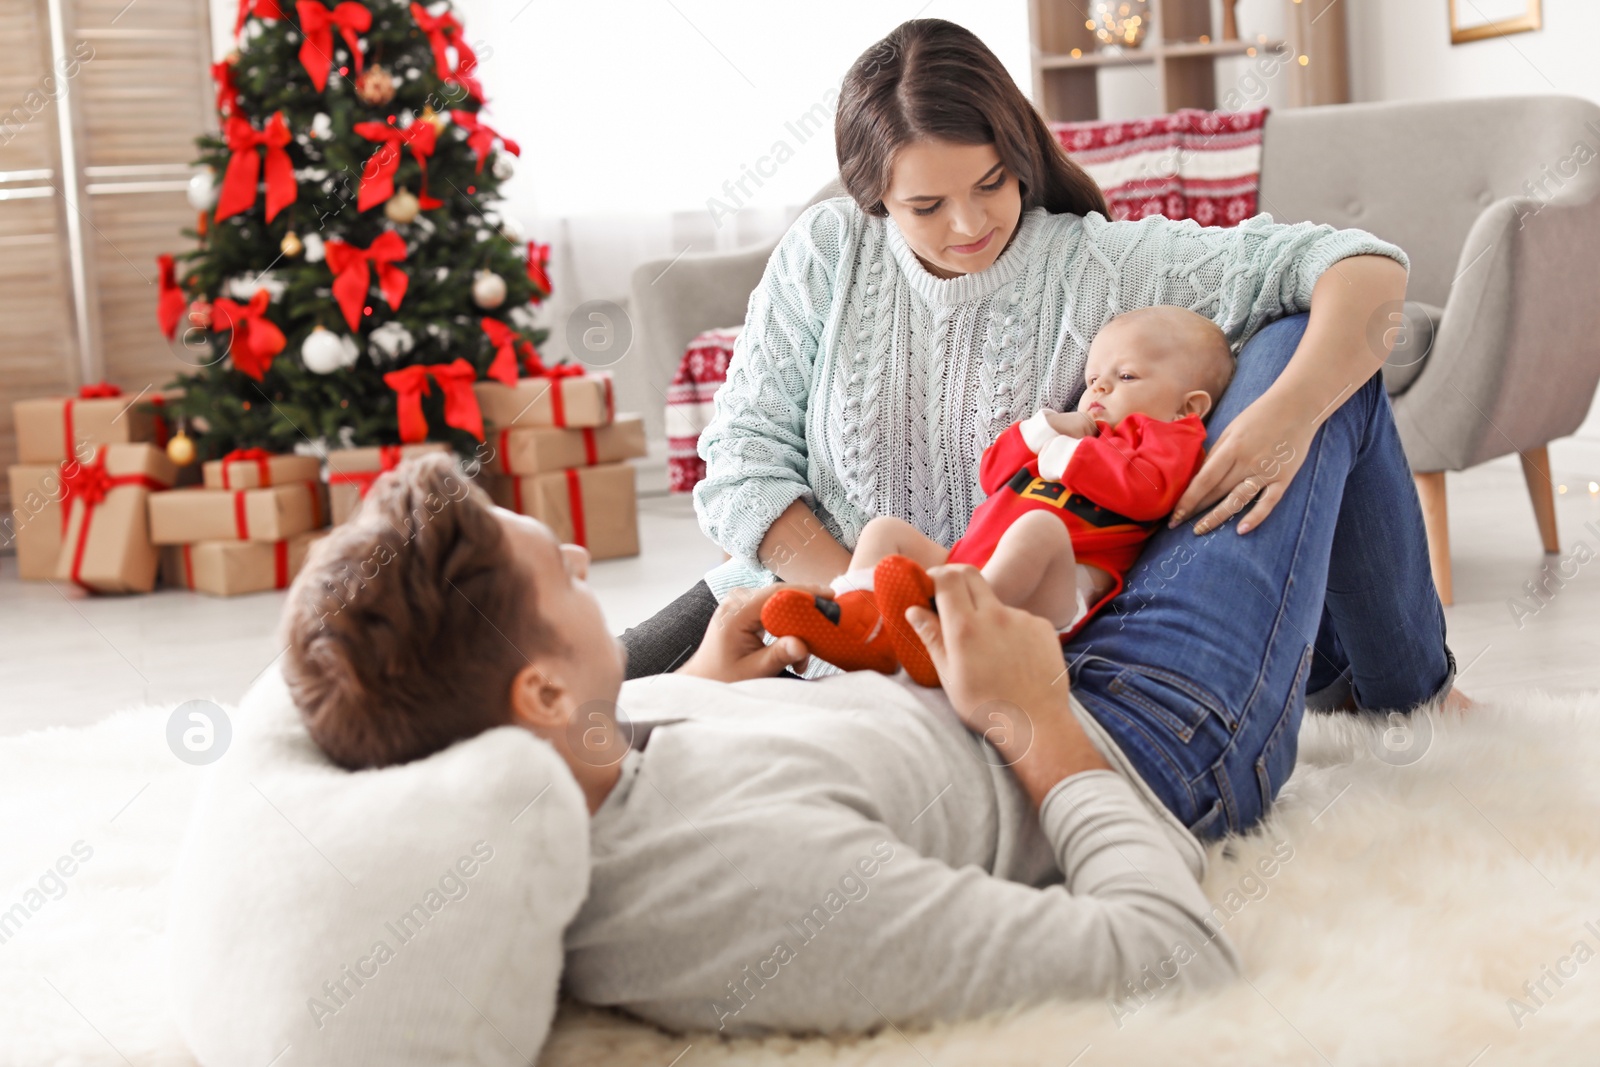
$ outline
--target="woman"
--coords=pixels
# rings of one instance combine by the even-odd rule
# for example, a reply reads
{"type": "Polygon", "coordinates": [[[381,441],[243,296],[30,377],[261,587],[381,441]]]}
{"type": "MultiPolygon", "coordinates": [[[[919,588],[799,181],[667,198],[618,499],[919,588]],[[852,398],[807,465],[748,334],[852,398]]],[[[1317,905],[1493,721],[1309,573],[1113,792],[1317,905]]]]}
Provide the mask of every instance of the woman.
{"type": "Polygon", "coordinates": [[[695,649],[716,606],[731,590],[780,580],[823,586],[845,570],[859,530],[875,514],[897,515],[947,546],[959,536],[979,494],[976,473],[980,452],[1008,424],[1045,405],[1060,409],[1077,401],[1088,342],[1111,315],[1136,307],[1179,303],[1213,319],[1240,349],[1238,373],[1209,424],[1207,461],[1127,579],[1127,589],[1065,648],[1074,691],[1123,746],[1175,813],[1201,838],[1244,828],[1260,817],[1291,768],[1304,694],[1368,709],[1407,707],[1450,692],[1455,670],[1426,556],[1420,509],[1377,372],[1389,350],[1381,311],[1403,299],[1408,265],[1404,251],[1363,231],[1255,218],[1229,230],[1158,218],[1112,223],[1101,191],[1067,156],[993,54],[967,30],[940,19],[907,21],[860,57],[845,78],[835,126],[841,180],[850,195],[811,206],[787,232],[769,261],[699,448],[709,470],[694,494],[703,529],[733,557],[653,619],[625,633],[631,677],[669,670],[695,649]],[[1210,533],[1242,512],[1234,533],[1210,533]],[[1352,404],[1332,434],[1323,425],[1352,404]]]}

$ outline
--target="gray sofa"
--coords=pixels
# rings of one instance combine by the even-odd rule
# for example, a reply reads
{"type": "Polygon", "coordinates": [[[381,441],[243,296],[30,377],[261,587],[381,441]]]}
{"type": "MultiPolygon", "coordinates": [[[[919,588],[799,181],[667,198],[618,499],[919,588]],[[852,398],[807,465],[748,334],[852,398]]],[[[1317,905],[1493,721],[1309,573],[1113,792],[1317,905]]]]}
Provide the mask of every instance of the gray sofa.
{"type": "MultiPolygon", "coordinates": [[[[1271,113],[1264,130],[1259,209],[1284,222],[1311,221],[1364,229],[1404,247],[1412,261],[1407,303],[1390,321],[1373,323],[1372,331],[1394,330],[1395,351],[1383,372],[1427,518],[1436,581],[1446,604],[1452,599],[1444,473],[1518,452],[1546,552],[1559,551],[1546,445],[1580,426],[1600,379],[1600,296],[1594,290],[1600,246],[1600,106],[1578,97],[1528,96],[1285,109],[1271,113]]],[[[667,260],[643,264],[633,275],[633,305],[643,366],[663,393],[688,340],[703,329],[740,323],[774,242],[727,253],[682,256],[666,274],[667,260]]],[[[833,182],[811,201],[840,194],[833,182]]]]}

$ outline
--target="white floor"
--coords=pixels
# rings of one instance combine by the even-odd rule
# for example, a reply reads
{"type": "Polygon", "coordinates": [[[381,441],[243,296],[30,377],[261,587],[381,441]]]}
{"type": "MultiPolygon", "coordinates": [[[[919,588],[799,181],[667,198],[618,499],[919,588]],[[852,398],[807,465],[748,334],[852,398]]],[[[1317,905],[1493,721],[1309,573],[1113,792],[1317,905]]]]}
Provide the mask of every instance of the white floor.
{"type": "MultiPolygon", "coordinates": [[[[142,703],[176,704],[199,697],[232,704],[279,652],[275,631],[282,593],[220,599],[175,590],[128,598],[86,597],[62,584],[17,582],[14,558],[3,557],[0,568],[0,735],[93,722],[119,708],[142,703]]],[[[1450,641],[1462,669],[1461,688],[1476,697],[1536,686],[1552,689],[1600,689],[1600,563],[1600,495],[1587,488],[1600,471],[1583,469],[1586,452],[1551,447],[1557,481],[1569,486],[1557,499],[1563,551],[1559,557],[1543,556],[1516,458],[1509,457],[1448,478],[1456,603],[1448,612],[1450,641]],[[1524,582],[1546,583],[1545,569],[1567,577],[1543,606],[1527,597],[1524,582]],[[1517,614],[1514,603],[1538,610],[1517,614]]],[[[594,564],[591,575],[617,632],[649,616],[721,559],[721,553],[700,533],[688,497],[641,497],[642,556],[594,564]]]]}

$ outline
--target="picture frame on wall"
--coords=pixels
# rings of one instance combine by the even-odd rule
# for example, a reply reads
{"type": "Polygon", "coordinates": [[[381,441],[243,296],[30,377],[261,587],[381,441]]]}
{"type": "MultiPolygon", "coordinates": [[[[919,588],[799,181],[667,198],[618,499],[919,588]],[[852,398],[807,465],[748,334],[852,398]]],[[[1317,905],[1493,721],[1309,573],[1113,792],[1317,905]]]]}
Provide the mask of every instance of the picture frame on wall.
{"type": "Polygon", "coordinates": [[[1504,36],[1509,34],[1538,30],[1542,25],[1541,0],[1449,0],[1451,43],[1455,44],[1504,36]]]}

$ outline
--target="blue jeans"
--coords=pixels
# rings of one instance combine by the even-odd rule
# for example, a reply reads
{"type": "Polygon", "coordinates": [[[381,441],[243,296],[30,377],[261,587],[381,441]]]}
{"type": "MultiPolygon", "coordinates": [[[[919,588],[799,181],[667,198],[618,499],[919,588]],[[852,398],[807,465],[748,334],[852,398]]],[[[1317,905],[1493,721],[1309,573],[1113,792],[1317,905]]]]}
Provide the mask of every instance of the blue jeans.
{"type": "MultiPolygon", "coordinates": [[[[1380,375],[1375,374],[1332,413],[1315,434],[1303,463],[1268,520],[1241,537],[1231,521],[1203,536],[1192,533],[1192,521],[1150,539],[1119,595],[1064,646],[1073,690],[1086,709],[1107,729],[1170,809],[1202,840],[1248,829],[1262,818],[1295,765],[1298,733],[1308,693],[1344,684],[1362,711],[1409,708],[1447,691],[1454,678],[1455,662],[1446,645],[1443,611],[1431,575],[1420,505],[1380,375]]],[[[1239,356],[1237,371],[1208,425],[1207,446],[1277,378],[1301,341],[1308,314],[1275,320],[1248,339],[1239,356]]]]}

